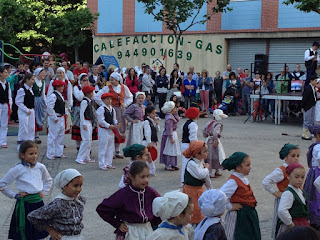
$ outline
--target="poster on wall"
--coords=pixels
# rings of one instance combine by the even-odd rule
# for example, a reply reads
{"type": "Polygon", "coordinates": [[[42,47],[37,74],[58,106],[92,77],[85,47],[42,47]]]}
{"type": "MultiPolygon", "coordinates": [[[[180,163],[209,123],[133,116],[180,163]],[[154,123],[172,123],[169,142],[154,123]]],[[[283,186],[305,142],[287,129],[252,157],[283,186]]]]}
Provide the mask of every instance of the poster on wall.
{"type": "Polygon", "coordinates": [[[150,67],[151,67],[153,71],[158,72],[159,72],[160,68],[163,66],[164,62],[162,59],[163,58],[150,58],[150,67]]]}

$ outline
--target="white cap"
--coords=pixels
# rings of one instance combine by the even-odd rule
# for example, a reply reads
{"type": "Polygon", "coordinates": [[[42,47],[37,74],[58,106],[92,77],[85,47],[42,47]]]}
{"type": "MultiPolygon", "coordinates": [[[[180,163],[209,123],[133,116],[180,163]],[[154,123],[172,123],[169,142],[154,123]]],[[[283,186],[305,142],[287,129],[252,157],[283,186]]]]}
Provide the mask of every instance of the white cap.
{"type": "Polygon", "coordinates": [[[215,111],[214,109],[213,116],[214,118],[219,121],[220,120],[224,119],[222,118],[227,118],[228,116],[226,114],[225,115],[221,109],[216,109],[215,111]]]}
{"type": "Polygon", "coordinates": [[[201,209],[202,214],[208,217],[214,217],[219,215],[223,213],[225,210],[227,202],[227,198],[224,192],[221,191],[217,189],[213,189],[205,191],[198,200],[198,204],[201,209]]]}
{"type": "Polygon", "coordinates": [[[112,72],[114,73],[111,73],[110,77],[111,77],[117,80],[118,82],[120,79],[120,75],[116,72],[112,72]]]}
{"type": "Polygon", "coordinates": [[[162,112],[166,114],[167,113],[171,112],[175,107],[175,103],[172,101],[167,101],[169,102],[165,102],[164,106],[161,108],[162,112]]]}
{"type": "Polygon", "coordinates": [[[70,169],[72,168],[61,171],[57,174],[54,180],[55,186],[62,189],[65,186],[71,181],[75,178],[79,176],[83,176],[75,169],[70,169]]]}

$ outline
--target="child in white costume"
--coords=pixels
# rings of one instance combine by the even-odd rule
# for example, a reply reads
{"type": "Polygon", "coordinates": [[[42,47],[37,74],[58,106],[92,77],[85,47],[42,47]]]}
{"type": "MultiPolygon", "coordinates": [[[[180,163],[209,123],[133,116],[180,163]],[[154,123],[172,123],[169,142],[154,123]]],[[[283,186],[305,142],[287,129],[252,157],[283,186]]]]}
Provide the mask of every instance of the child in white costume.
{"type": "Polygon", "coordinates": [[[49,160],[52,160],[58,157],[66,158],[67,157],[63,154],[64,146],[63,142],[65,134],[65,120],[64,115],[68,113],[65,107],[64,97],[61,95],[64,89],[65,83],[60,80],[56,80],[51,84],[56,90],[50,94],[46,100],[48,117],[48,128],[47,151],[46,155],[49,160]]]}
{"type": "Polygon", "coordinates": [[[116,113],[112,106],[111,107],[112,95],[109,93],[104,93],[101,97],[103,104],[98,108],[97,112],[97,116],[99,127],[98,133],[99,145],[99,152],[98,156],[99,160],[99,168],[103,170],[108,170],[108,168],[115,168],[112,164],[113,157],[113,153],[115,148],[114,143],[115,136],[112,130],[116,129],[117,124],[116,113]]]}
{"type": "Polygon", "coordinates": [[[159,226],[146,240],[194,240],[194,230],[192,226],[188,223],[191,218],[194,206],[193,205],[192,200],[188,195],[178,191],[167,192],[163,197],[158,197],[154,199],[152,206],[152,210],[154,215],[160,217],[163,222],[159,226]]]}

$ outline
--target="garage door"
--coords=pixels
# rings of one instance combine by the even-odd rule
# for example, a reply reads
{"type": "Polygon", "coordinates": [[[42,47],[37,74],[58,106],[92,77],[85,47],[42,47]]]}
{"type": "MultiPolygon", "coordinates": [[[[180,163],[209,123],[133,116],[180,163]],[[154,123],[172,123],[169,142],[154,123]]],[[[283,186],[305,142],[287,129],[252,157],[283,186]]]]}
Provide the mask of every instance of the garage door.
{"type": "Polygon", "coordinates": [[[311,47],[314,39],[306,38],[299,38],[295,39],[270,39],[269,62],[269,71],[276,73],[280,73],[281,69],[284,68],[284,63],[288,63],[289,69],[291,72],[294,71],[296,63],[300,63],[301,67],[303,71],[305,70],[304,63],[304,54],[305,50],[311,47]],[[278,64],[271,64],[276,63],[278,64]]]}
{"type": "Polygon", "coordinates": [[[254,63],[255,55],[256,54],[265,54],[266,52],[266,40],[262,39],[230,39],[228,43],[228,63],[230,63],[231,64],[234,71],[239,67],[240,67],[244,69],[248,68],[250,71],[251,63],[254,63]]]}

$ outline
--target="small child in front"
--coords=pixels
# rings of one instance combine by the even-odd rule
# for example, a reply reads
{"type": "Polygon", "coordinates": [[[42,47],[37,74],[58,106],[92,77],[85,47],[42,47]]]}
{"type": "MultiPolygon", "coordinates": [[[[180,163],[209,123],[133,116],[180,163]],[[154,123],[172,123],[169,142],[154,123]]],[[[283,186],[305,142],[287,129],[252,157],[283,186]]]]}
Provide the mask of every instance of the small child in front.
{"type": "Polygon", "coordinates": [[[301,189],[303,184],[306,173],[305,168],[299,163],[294,163],[288,166],[286,171],[289,179],[289,183],[290,183],[282,195],[280,201],[278,211],[278,216],[280,220],[279,224],[281,224],[278,233],[278,235],[290,229],[294,226],[300,225],[305,226],[310,226],[309,222],[307,218],[309,214],[309,206],[306,195],[305,191],[301,189]]]}
{"type": "Polygon", "coordinates": [[[159,226],[146,240],[194,240],[194,230],[192,226],[188,224],[191,218],[194,206],[193,205],[192,200],[188,195],[178,191],[167,192],[163,197],[158,197],[154,199],[152,206],[153,214],[158,217],[163,221],[159,226]]]}
{"type": "Polygon", "coordinates": [[[112,97],[112,93],[105,93],[101,95],[102,105],[98,108],[96,113],[99,126],[98,132],[99,146],[99,151],[98,155],[99,161],[99,169],[107,171],[109,168],[112,169],[116,168],[112,164],[113,157],[113,153],[115,148],[114,142],[115,136],[112,130],[115,130],[118,123],[116,117],[116,113],[111,105],[112,97]]]}
{"type": "Polygon", "coordinates": [[[193,216],[190,221],[194,227],[195,226],[200,223],[204,217],[201,213],[201,209],[199,208],[198,201],[199,198],[204,191],[203,188],[204,183],[207,189],[211,189],[212,188],[210,179],[209,174],[209,164],[203,162],[207,158],[208,150],[207,145],[202,141],[196,140],[191,142],[189,146],[183,153],[184,157],[189,158],[189,160],[186,165],[184,177],[184,181],[183,192],[192,198],[194,206],[193,216]]]}
{"type": "Polygon", "coordinates": [[[257,202],[249,183],[247,176],[249,175],[251,168],[251,160],[250,156],[242,152],[235,152],[228,158],[223,161],[222,166],[229,171],[234,170],[229,179],[220,189],[221,191],[225,193],[228,199],[227,208],[228,211],[225,218],[225,231],[228,239],[240,239],[261,240],[261,236],[257,211],[255,209],[257,202]]]}
{"type": "Polygon", "coordinates": [[[221,191],[217,189],[212,189],[204,192],[200,197],[198,202],[202,212],[205,217],[197,227],[195,230],[195,240],[213,240],[211,239],[220,240],[227,240],[221,217],[226,209],[227,199],[226,195],[221,191]]]}
{"type": "Polygon", "coordinates": [[[11,220],[8,239],[14,239],[37,240],[46,238],[49,234],[45,231],[39,231],[31,224],[27,218],[28,213],[41,207],[44,205],[42,198],[49,193],[53,183],[53,181],[45,165],[37,162],[38,154],[38,145],[32,141],[28,140],[21,143],[19,151],[19,157],[21,162],[14,167],[10,169],[8,173],[0,180],[0,188],[2,193],[8,197],[17,199],[16,205],[11,220]],[[15,192],[7,186],[16,181],[16,186],[18,193],[15,192]]]}
{"type": "Polygon", "coordinates": [[[60,80],[54,80],[52,84],[54,90],[48,97],[46,103],[47,103],[48,123],[48,128],[47,151],[46,155],[48,160],[54,160],[56,157],[65,158],[67,157],[63,154],[64,146],[63,142],[65,134],[65,120],[64,116],[67,112],[65,105],[64,98],[62,94],[64,90],[65,83],[60,80]]]}
{"type": "Polygon", "coordinates": [[[46,230],[50,235],[52,239],[75,240],[84,240],[84,237],[80,235],[83,228],[82,220],[83,218],[83,212],[86,199],[80,195],[79,195],[82,189],[83,179],[82,175],[75,169],[66,169],[57,174],[54,181],[57,188],[61,188],[61,193],[52,201],[48,204],[28,214],[28,220],[39,230],[46,230]]]}
{"type": "Polygon", "coordinates": [[[274,207],[274,212],[272,229],[272,233],[271,237],[275,240],[275,235],[278,216],[277,216],[280,197],[287,187],[289,183],[289,180],[286,172],[286,168],[290,165],[299,161],[300,154],[300,150],[297,145],[290,144],[288,143],[283,146],[279,153],[280,159],[286,161],[280,167],[275,169],[272,173],[268,175],[263,179],[262,184],[266,191],[275,196],[274,207]],[[273,188],[273,184],[277,184],[278,192],[273,188]]]}
{"type": "Polygon", "coordinates": [[[92,138],[92,133],[93,129],[96,125],[96,119],[97,121],[96,112],[92,103],[95,88],[91,86],[85,86],[82,88],[83,94],[84,92],[84,97],[80,105],[80,119],[81,137],[82,139],[79,151],[77,157],[76,162],[80,164],[86,164],[86,162],[95,162],[95,160],[91,159],[90,154],[91,150],[92,138]]]}
{"type": "Polygon", "coordinates": [[[119,190],[108,198],[104,199],[102,203],[98,205],[96,211],[102,219],[112,225],[116,229],[115,231],[117,240],[132,240],[145,239],[152,234],[154,228],[162,221],[152,213],[152,204],[155,198],[160,196],[159,193],[152,188],[148,186],[149,180],[149,169],[146,163],[142,161],[134,161],[131,165],[129,178],[130,176],[131,183],[119,190]]]}

